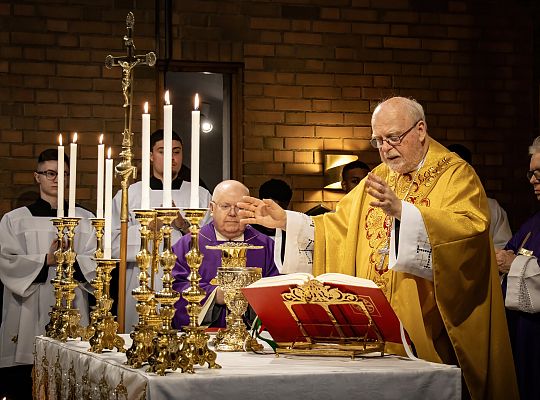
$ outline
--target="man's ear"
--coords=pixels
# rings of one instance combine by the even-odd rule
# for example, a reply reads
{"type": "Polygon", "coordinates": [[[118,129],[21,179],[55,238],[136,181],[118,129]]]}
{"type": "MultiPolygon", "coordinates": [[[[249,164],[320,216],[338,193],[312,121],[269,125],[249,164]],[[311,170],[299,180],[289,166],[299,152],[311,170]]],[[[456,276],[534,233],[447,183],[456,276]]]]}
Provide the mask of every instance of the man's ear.
{"type": "Polygon", "coordinates": [[[419,140],[423,143],[425,142],[427,134],[427,128],[426,123],[422,120],[418,122],[418,126],[417,129],[419,140]]]}
{"type": "Polygon", "coordinates": [[[344,192],[345,190],[346,192],[346,187],[345,182],[343,179],[341,182],[341,186],[344,192]]]}
{"type": "Polygon", "coordinates": [[[36,183],[39,184],[40,184],[39,179],[39,173],[38,175],[35,171],[34,174],[34,178],[36,183]]]}

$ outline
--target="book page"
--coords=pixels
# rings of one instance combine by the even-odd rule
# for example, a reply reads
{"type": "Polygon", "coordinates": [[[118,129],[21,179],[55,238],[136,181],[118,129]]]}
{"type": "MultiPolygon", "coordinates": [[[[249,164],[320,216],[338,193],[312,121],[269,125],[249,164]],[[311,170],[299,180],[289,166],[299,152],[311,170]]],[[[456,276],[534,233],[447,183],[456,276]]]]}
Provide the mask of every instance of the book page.
{"type": "Polygon", "coordinates": [[[269,277],[262,278],[248,286],[248,288],[265,287],[276,286],[280,286],[292,284],[300,285],[306,282],[311,279],[313,279],[313,275],[307,273],[300,272],[284,275],[280,275],[269,277]]]}
{"type": "Polygon", "coordinates": [[[198,322],[199,326],[203,325],[203,323],[204,319],[210,308],[210,307],[214,305],[214,301],[216,294],[217,290],[217,286],[216,289],[211,292],[206,301],[202,307],[198,317],[198,322]]]}
{"type": "Polygon", "coordinates": [[[338,273],[326,273],[320,275],[314,278],[324,283],[346,284],[354,286],[364,287],[368,287],[377,288],[378,286],[372,281],[368,279],[356,277],[344,274],[338,273]]]}

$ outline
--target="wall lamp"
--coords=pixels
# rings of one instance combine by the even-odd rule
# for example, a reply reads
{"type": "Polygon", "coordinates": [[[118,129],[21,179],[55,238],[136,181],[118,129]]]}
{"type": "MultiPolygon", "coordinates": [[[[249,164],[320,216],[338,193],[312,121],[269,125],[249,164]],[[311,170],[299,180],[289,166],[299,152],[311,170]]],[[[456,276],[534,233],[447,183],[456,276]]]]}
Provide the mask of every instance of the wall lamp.
{"type": "Polygon", "coordinates": [[[349,153],[329,152],[323,152],[324,160],[323,168],[324,172],[324,189],[342,189],[341,185],[342,175],[341,177],[342,170],[344,165],[356,160],[358,160],[358,156],[349,153]]]}

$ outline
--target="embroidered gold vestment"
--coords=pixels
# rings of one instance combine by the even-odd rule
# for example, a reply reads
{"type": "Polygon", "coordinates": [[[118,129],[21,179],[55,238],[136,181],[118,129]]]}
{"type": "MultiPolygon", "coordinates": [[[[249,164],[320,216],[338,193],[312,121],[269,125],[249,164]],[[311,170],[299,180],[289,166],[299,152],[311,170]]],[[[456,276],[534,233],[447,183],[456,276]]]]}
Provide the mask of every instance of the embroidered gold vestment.
{"type": "MultiPolygon", "coordinates": [[[[378,208],[368,205],[374,198],[365,193],[364,180],[339,202],[335,213],[329,213],[313,218],[315,222],[314,275],[329,272],[338,272],[373,280],[383,289],[410,337],[420,358],[434,362],[459,365],[462,370],[466,386],[473,399],[516,399],[518,395],[511,350],[494,252],[489,236],[489,215],[487,199],[481,183],[471,166],[431,138],[424,164],[418,172],[400,175],[392,171],[383,163],[372,171],[387,181],[398,197],[417,206],[425,224],[432,249],[432,262],[433,282],[411,274],[387,270],[387,259],[380,270],[381,249],[387,245],[391,220],[378,208]]],[[[390,348],[391,352],[404,353],[402,348],[390,348]]]]}

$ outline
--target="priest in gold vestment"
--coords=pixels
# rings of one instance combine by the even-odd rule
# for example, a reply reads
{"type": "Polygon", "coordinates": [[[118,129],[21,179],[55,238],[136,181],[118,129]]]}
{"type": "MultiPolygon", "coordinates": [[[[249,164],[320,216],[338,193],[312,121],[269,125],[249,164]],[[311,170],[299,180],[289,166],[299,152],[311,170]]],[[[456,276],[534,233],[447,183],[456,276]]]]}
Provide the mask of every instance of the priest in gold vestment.
{"type": "MultiPolygon", "coordinates": [[[[429,137],[423,109],[415,100],[395,96],[379,104],[372,115],[372,145],[378,149],[383,163],[377,167],[352,191],[339,202],[335,212],[311,218],[301,214],[283,210],[272,201],[246,197],[240,205],[244,223],[254,223],[287,230],[287,245],[283,272],[307,271],[317,275],[327,272],[338,272],[371,279],[382,288],[412,341],[418,357],[433,362],[459,365],[464,377],[463,397],[475,399],[518,399],[518,393],[494,252],[489,236],[489,213],[486,195],[479,179],[470,165],[429,137]]],[[[403,346],[388,348],[390,352],[403,354],[403,346]]]]}

